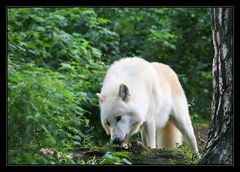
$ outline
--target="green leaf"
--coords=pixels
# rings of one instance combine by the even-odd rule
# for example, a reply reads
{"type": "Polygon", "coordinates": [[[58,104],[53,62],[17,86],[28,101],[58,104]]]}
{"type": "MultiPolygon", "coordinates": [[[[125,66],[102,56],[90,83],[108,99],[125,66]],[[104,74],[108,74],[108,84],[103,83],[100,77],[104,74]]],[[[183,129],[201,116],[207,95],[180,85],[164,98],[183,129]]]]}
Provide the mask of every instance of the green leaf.
{"type": "Polygon", "coordinates": [[[38,32],[34,32],[33,35],[35,38],[39,38],[39,36],[40,36],[38,32]]]}
{"type": "Polygon", "coordinates": [[[121,160],[127,164],[132,165],[132,163],[128,160],[124,158],[121,160]]]}

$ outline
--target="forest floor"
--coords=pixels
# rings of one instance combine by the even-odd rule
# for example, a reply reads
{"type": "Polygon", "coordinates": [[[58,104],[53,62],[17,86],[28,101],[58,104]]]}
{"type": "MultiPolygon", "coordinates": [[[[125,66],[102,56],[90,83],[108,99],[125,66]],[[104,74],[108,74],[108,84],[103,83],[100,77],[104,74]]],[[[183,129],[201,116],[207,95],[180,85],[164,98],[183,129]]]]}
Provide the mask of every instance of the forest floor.
{"type": "MultiPolygon", "coordinates": [[[[73,161],[82,162],[82,164],[91,165],[96,165],[100,164],[104,165],[113,164],[121,164],[146,165],[187,165],[196,164],[199,159],[195,156],[193,156],[191,152],[189,143],[184,141],[177,151],[171,151],[163,149],[156,149],[144,148],[141,143],[142,142],[136,141],[132,141],[127,148],[121,147],[114,147],[110,143],[108,146],[100,147],[94,147],[90,149],[86,148],[80,148],[70,154],[73,161]]],[[[208,127],[208,123],[198,123],[193,125],[197,140],[200,154],[202,153],[206,143],[207,139],[208,127]]]]}

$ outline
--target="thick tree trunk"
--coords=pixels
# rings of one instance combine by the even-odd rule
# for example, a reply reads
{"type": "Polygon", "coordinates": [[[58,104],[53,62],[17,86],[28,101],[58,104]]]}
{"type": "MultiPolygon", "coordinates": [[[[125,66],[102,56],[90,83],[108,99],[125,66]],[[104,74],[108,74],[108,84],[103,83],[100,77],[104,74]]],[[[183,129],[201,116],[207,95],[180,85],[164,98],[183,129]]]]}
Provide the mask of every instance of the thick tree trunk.
{"type": "Polygon", "coordinates": [[[233,106],[232,102],[233,96],[233,77],[232,72],[233,66],[232,62],[233,52],[233,8],[212,8],[211,11],[212,27],[213,45],[214,49],[213,66],[213,95],[212,110],[213,114],[209,132],[207,144],[203,155],[201,161],[200,159],[200,164],[233,164],[233,106]]]}

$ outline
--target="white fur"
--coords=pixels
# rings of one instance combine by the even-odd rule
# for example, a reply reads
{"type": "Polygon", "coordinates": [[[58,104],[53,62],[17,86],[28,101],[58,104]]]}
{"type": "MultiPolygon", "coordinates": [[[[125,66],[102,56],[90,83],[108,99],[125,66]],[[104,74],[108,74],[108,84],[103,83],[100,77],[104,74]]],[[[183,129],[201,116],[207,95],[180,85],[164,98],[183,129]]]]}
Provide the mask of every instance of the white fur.
{"type": "Polygon", "coordinates": [[[175,72],[169,66],[159,63],[150,63],[140,58],[135,57],[133,58],[125,58],[115,62],[108,70],[104,80],[101,92],[98,96],[100,101],[101,115],[101,121],[104,128],[108,134],[111,134],[111,140],[117,137],[123,141],[127,133],[127,138],[139,131],[141,132],[142,140],[145,145],[152,148],[156,147],[173,149],[176,148],[176,143],[182,144],[182,133],[186,135],[192,146],[194,152],[198,152],[196,140],[192,126],[188,110],[187,101],[183,90],[175,72]],[[123,101],[118,94],[120,84],[126,84],[130,94],[128,101],[123,101]],[[121,116],[121,121],[116,121],[117,116],[121,116]],[[105,125],[107,120],[110,124],[110,126],[105,125]]]}

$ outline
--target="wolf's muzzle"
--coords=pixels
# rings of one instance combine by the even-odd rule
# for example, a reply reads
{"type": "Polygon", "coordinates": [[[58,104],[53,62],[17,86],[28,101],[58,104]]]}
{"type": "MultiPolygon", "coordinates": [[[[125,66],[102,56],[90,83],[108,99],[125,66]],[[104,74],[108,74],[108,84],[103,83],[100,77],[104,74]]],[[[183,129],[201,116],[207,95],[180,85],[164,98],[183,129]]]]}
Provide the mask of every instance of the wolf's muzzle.
{"type": "Polygon", "coordinates": [[[119,137],[115,137],[112,142],[114,143],[112,144],[115,144],[120,145],[122,142],[119,137]]]}
{"type": "Polygon", "coordinates": [[[112,142],[114,143],[112,144],[121,145],[124,141],[125,143],[125,141],[127,137],[127,133],[124,139],[125,140],[120,140],[120,138],[119,137],[115,137],[112,142]]]}

